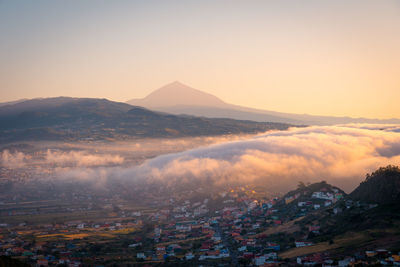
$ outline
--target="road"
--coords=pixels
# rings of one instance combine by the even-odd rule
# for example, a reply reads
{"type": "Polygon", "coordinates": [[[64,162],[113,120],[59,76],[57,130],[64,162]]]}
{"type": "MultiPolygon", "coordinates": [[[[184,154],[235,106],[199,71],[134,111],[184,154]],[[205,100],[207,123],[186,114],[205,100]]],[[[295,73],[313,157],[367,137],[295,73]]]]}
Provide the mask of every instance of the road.
{"type": "Polygon", "coordinates": [[[214,228],[215,228],[216,232],[221,236],[221,239],[224,245],[228,250],[231,258],[231,266],[239,267],[238,257],[237,255],[237,251],[234,249],[229,241],[230,241],[228,236],[223,232],[219,224],[216,224],[214,228]]]}

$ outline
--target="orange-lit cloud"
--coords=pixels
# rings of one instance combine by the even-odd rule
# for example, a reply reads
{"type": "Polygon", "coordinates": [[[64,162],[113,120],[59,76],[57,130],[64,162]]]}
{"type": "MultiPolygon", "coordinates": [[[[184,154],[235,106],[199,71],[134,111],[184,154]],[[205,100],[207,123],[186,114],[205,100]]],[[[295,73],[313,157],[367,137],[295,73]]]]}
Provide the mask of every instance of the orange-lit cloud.
{"type": "Polygon", "coordinates": [[[5,150],[1,153],[0,158],[0,162],[2,166],[9,168],[17,168],[25,165],[26,160],[30,157],[24,154],[25,153],[19,152],[11,153],[10,151],[6,150],[5,150]]]}
{"type": "Polygon", "coordinates": [[[124,158],[118,155],[102,154],[97,155],[95,154],[90,154],[84,151],[73,151],[65,152],[48,150],[46,156],[46,162],[48,163],[55,164],[59,166],[75,166],[79,167],[88,166],[88,167],[93,166],[97,166],[112,165],[121,164],[124,162],[124,158]]]}
{"type": "Polygon", "coordinates": [[[123,163],[125,159],[121,155],[103,154],[94,154],[87,151],[62,151],[52,150],[48,149],[46,153],[44,159],[35,159],[30,155],[18,151],[12,152],[5,150],[1,153],[0,159],[3,166],[9,168],[19,168],[24,167],[34,162],[39,165],[46,164],[50,164],[55,167],[60,168],[69,167],[91,167],[102,166],[119,165],[123,163]]]}
{"type": "MultiPolygon", "coordinates": [[[[113,147],[113,153],[94,153],[89,150],[79,151],[48,150],[39,162],[54,166],[56,174],[52,179],[89,182],[104,188],[110,183],[118,182],[127,185],[139,186],[149,183],[172,189],[183,187],[209,187],[218,189],[233,185],[253,184],[277,193],[293,189],[299,181],[308,182],[317,182],[323,180],[349,191],[355,188],[364,178],[366,173],[389,164],[400,165],[400,125],[377,125],[355,124],[353,125],[296,128],[286,131],[269,132],[258,136],[213,138],[202,141],[214,144],[177,153],[162,155],[146,161],[142,165],[134,165],[125,159],[129,157],[125,146],[121,147],[122,156],[118,154],[118,147],[113,147]]],[[[18,152],[3,151],[1,155],[1,165],[11,168],[21,167],[34,161],[29,155],[18,152]]],[[[133,154],[146,147],[153,153],[155,148],[150,143],[145,146],[131,145],[133,154]]],[[[180,144],[184,147],[190,147],[190,139],[180,140],[169,140],[175,145],[180,144]]]]}
{"type": "Polygon", "coordinates": [[[249,139],[222,143],[178,153],[160,156],[148,161],[141,165],[127,168],[119,168],[101,169],[101,175],[95,169],[76,170],[62,174],[65,178],[82,177],[89,179],[99,177],[126,181],[160,183],[170,188],[192,183],[205,186],[225,186],[229,184],[247,184],[251,183],[268,187],[273,191],[283,192],[296,186],[298,181],[311,182],[326,181],[350,191],[356,187],[364,178],[366,173],[374,170],[380,166],[391,164],[400,164],[400,135],[398,126],[381,126],[378,130],[375,126],[361,125],[349,126],[312,127],[269,133],[249,139]]]}

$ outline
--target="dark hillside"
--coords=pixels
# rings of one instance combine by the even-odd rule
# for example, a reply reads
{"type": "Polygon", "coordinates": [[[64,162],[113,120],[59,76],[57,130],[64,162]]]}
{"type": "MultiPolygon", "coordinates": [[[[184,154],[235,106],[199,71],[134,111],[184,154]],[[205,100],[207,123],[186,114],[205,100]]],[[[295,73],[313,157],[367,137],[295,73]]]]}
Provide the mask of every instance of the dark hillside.
{"type": "Polygon", "coordinates": [[[229,119],[217,119],[189,116],[180,116],[157,112],[123,103],[115,102],[104,99],[74,98],[60,97],[58,98],[35,99],[0,107],[0,142],[5,143],[9,142],[35,140],[57,140],[61,141],[70,140],[109,140],[116,139],[123,140],[138,137],[173,137],[196,136],[208,136],[229,134],[252,133],[263,132],[269,130],[286,130],[290,125],[279,123],[244,121],[229,119]]]}
{"type": "Polygon", "coordinates": [[[371,174],[366,176],[365,181],[360,184],[353,192],[343,199],[330,206],[308,214],[295,224],[303,228],[317,223],[320,227],[319,233],[309,235],[308,240],[314,243],[325,242],[329,242],[332,244],[326,249],[336,253],[342,253],[351,251],[358,252],[381,247],[395,249],[400,249],[400,188],[399,184],[400,180],[400,171],[397,166],[390,166],[380,168],[371,174]],[[335,244],[333,240],[338,240],[346,236],[349,244],[335,244]],[[353,246],[355,241],[358,246],[353,246]],[[355,239],[352,241],[352,235],[355,239]]]}
{"type": "Polygon", "coordinates": [[[400,203],[400,171],[399,167],[388,165],[390,166],[380,168],[371,174],[367,174],[365,181],[360,184],[350,195],[350,199],[357,201],[370,202],[368,203],[387,204],[400,203]]]}

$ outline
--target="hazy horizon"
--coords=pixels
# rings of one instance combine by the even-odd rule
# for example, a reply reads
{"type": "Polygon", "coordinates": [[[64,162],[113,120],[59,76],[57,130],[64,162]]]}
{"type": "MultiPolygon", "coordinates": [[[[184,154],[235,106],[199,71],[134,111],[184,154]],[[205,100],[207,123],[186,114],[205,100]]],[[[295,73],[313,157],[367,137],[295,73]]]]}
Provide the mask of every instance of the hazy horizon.
{"type": "Polygon", "coordinates": [[[113,0],[59,1],[0,0],[0,266],[319,266],[400,265],[400,32],[400,0],[337,0],[333,1],[207,0],[113,0]]]}
{"type": "Polygon", "coordinates": [[[195,88],[214,95],[229,103],[253,108],[303,114],[380,118],[400,117],[400,106],[396,103],[400,96],[400,34],[400,5],[395,1],[345,1],[325,2],[315,1],[301,2],[282,1],[278,2],[256,1],[251,3],[236,1],[201,1],[154,1],[138,2],[112,1],[61,2],[0,1],[0,89],[1,102],[11,101],[23,98],[66,96],[103,98],[124,102],[133,98],[142,98],[162,86],[176,80],[195,88]]]}

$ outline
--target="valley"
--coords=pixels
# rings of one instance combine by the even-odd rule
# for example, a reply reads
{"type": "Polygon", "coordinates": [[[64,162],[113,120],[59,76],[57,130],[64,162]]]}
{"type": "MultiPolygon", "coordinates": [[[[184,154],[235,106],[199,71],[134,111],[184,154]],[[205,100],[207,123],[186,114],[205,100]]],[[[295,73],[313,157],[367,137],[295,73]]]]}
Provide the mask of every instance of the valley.
{"type": "Polygon", "coordinates": [[[400,33],[400,0],[292,1],[192,1],[158,0],[145,1],[105,0],[64,1],[0,0],[0,267],[295,267],[306,266],[325,267],[400,266],[400,33]]]}
{"type": "MultiPolygon", "coordinates": [[[[52,198],[36,200],[23,199],[17,195],[12,199],[3,199],[0,204],[2,245],[1,252],[31,264],[107,265],[142,266],[146,264],[158,266],[178,266],[204,264],[214,266],[270,265],[323,264],[359,264],[394,263],[400,250],[400,218],[398,214],[398,196],[393,196],[391,203],[380,204],[354,200],[338,188],[323,182],[307,185],[300,183],[297,189],[282,195],[271,196],[259,187],[246,186],[229,188],[213,193],[199,189],[165,195],[146,190],[144,197],[132,190],[130,195],[119,194],[79,193],[56,195],[52,198]],[[353,220],[353,216],[370,218],[370,223],[362,227],[365,219],[353,220]],[[392,210],[384,215],[384,209],[392,210]]],[[[400,171],[397,167],[389,166],[373,173],[372,177],[389,177],[392,182],[399,183],[400,171]]]]}

